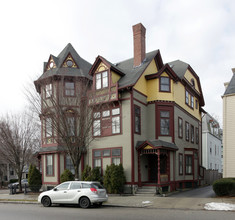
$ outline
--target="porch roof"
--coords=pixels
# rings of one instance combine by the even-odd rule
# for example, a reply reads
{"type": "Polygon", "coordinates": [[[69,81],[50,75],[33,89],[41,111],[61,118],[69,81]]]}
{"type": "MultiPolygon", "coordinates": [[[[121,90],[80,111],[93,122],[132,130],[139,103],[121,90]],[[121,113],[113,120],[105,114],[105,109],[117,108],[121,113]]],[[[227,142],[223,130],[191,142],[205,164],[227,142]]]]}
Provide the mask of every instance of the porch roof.
{"type": "Polygon", "coordinates": [[[147,140],[143,141],[138,141],[136,145],[136,149],[137,151],[143,149],[151,149],[149,148],[156,149],[163,149],[177,151],[179,148],[173,143],[161,140],[147,140]]]}

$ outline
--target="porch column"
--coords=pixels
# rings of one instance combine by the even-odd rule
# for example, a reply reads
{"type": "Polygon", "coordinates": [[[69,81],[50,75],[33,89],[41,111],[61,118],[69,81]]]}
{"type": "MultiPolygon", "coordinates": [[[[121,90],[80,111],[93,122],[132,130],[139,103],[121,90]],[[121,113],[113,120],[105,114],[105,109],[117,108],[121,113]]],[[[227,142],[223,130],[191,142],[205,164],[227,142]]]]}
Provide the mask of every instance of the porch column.
{"type": "Polygon", "coordinates": [[[160,168],[160,149],[157,150],[158,160],[158,184],[162,183],[161,182],[160,168]]]}

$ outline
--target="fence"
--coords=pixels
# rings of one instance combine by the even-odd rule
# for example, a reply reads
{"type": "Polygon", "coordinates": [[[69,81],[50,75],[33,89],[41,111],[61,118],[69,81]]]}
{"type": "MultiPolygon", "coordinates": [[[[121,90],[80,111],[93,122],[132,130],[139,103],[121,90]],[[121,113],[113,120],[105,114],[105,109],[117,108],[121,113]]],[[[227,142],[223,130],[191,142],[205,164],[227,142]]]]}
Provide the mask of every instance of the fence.
{"type": "Polygon", "coordinates": [[[207,184],[212,185],[214,181],[219,179],[222,178],[222,173],[219,173],[218,170],[212,170],[208,169],[210,170],[205,170],[204,173],[204,180],[205,182],[203,183],[207,184]]]}

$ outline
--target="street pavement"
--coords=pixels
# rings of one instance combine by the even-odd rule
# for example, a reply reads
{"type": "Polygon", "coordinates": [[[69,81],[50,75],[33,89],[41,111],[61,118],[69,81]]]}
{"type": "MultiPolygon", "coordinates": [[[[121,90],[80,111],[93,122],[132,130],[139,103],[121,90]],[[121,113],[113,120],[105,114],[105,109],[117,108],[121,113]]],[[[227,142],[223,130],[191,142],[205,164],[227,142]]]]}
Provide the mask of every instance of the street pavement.
{"type": "MultiPolygon", "coordinates": [[[[103,206],[126,207],[146,208],[165,209],[173,209],[194,210],[203,210],[205,204],[213,202],[218,203],[226,203],[235,204],[235,197],[217,197],[209,192],[208,196],[204,196],[206,191],[210,191],[212,187],[209,187],[204,189],[200,188],[191,190],[187,192],[180,192],[167,195],[164,197],[153,195],[109,195],[108,202],[104,203],[103,206]]],[[[0,190],[0,203],[21,203],[38,204],[37,201],[38,194],[29,193],[25,195],[24,193],[18,194],[10,195],[8,190],[0,190]]]]}

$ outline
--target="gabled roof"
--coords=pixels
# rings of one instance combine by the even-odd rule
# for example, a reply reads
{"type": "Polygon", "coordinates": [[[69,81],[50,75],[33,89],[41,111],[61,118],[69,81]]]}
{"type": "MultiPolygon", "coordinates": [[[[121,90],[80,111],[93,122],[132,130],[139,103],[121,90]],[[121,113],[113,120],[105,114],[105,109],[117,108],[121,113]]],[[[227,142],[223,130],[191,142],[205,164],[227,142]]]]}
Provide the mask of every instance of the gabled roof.
{"type": "MultiPolygon", "coordinates": [[[[91,78],[88,74],[89,71],[91,67],[91,64],[79,56],[78,54],[71,44],[69,43],[61,52],[57,57],[50,55],[49,61],[51,57],[55,62],[56,66],[57,67],[52,69],[46,70],[45,68],[45,71],[38,80],[44,79],[55,75],[60,76],[72,76],[85,77],[91,79],[91,78]],[[62,67],[63,64],[65,60],[68,56],[69,54],[71,55],[78,66],[78,68],[74,68],[62,67]]],[[[46,66],[48,62],[43,65],[46,66]]]]}
{"type": "Polygon", "coordinates": [[[122,88],[130,86],[134,86],[142,74],[146,69],[151,62],[156,56],[159,52],[160,54],[159,50],[154,50],[156,51],[151,51],[153,52],[146,53],[146,57],[142,64],[143,65],[137,66],[139,67],[134,67],[134,58],[129,59],[118,63],[115,65],[125,73],[125,76],[120,79],[118,83],[119,83],[119,88],[122,88]]]}
{"type": "Polygon", "coordinates": [[[154,149],[162,148],[165,149],[177,151],[178,149],[178,148],[174,143],[168,142],[161,140],[155,139],[157,140],[150,140],[142,141],[138,141],[136,145],[136,150],[139,150],[144,148],[148,145],[154,149]]]}
{"type": "MultiPolygon", "coordinates": [[[[187,70],[189,70],[196,79],[198,84],[198,86],[200,93],[200,102],[201,106],[204,106],[205,104],[203,95],[201,87],[200,80],[198,76],[195,72],[190,65],[182,61],[178,60],[175,61],[171,62],[168,63],[168,64],[181,80],[185,82],[185,80],[184,76],[187,70]]],[[[191,86],[190,87],[193,89],[191,86]]]]}
{"type": "Polygon", "coordinates": [[[235,73],[234,73],[225,91],[224,95],[226,95],[235,94],[235,73]]]}

